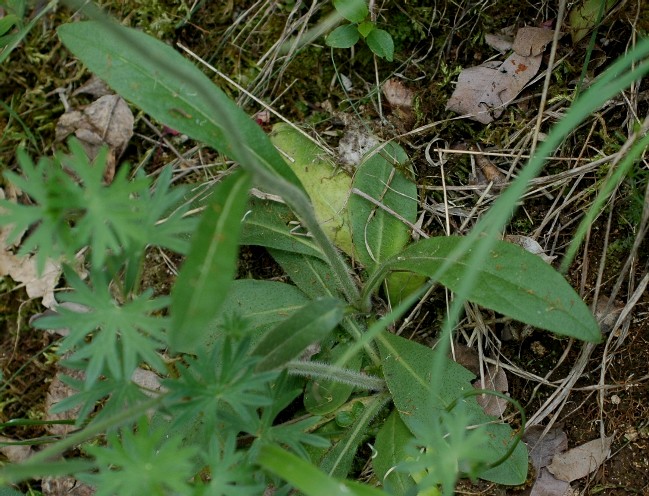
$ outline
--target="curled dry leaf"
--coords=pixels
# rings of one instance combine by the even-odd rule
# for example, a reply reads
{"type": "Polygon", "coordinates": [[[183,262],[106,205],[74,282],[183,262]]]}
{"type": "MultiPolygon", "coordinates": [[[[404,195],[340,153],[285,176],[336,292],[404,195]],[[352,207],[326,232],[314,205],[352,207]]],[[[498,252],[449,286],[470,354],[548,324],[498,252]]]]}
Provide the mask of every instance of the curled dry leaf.
{"type": "Polygon", "coordinates": [[[535,425],[527,429],[523,436],[523,440],[528,447],[530,459],[537,473],[537,477],[531,488],[521,496],[565,496],[570,490],[570,485],[568,482],[556,479],[545,467],[550,463],[555,455],[566,450],[568,446],[567,436],[560,425],[555,424],[544,434],[545,427],[540,425],[535,425]]]}
{"type": "Polygon", "coordinates": [[[61,496],[65,495],[70,496],[91,496],[95,494],[96,490],[88,485],[69,476],[65,476],[61,477],[47,477],[42,480],[41,484],[41,488],[43,496],[61,496]]]}
{"type": "Polygon", "coordinates": [[[509,51],[512,47],[513,43],[513,37],[508,35],[500,34],[485,34],[485,43],[489,46],[502,53],[509,51]]]}
{"type": "Polygon", "coordinates": [[[541,28],[521,28],[518,32],[514,41],[514,53],[507,58],[503,63],[496,67],[492,64],[473,67],[464,70],[460,73],[456,88],[448,102],[446,108],[462,114],[466,114],[470,118],[484,124],[488,124],[501,115],[505,108],[520,92],[523,88],[536,74],[540,67],[543,49],[552,38],[553,31],[541,28]],[[548,32],[550,37],[548,41],[548,32]]]}
{"type": "Polygon", "coordinates": [[[112,92],[106,83],[101,79],[94,75],[92,75],[90,79],[83,85],[77,89],[72,93],[73,97],[79,94],[88,94],[97,98],[108,95],[112,95],[112,92]]]}
{"type": "Polygon", "coordinates": [[[603,334],[609,333],[613,328],[618,318],[624,309],[624,305],[620,302],[617,301],[611,302],[609,298],[605,296],[601,296],[597,303],[595,311],[595,316],[599,324],[603,334]]]}
{"type": "Polygon", "coordinates": [[[492,183],[491,191],[496,192],[501,190],[506,185],[506,177],[491,161],[482,154],[475,155],[475,161],[479,168],[475,170],[475,174],[471,174],[469,180],[469,185],[477,185],[485,187],[492,183]]]}
{"type": "MultiPolygon", "coordinates": [[[[19,463],[30,457],[32,453],[32,447],[28,445],[7,445],[5,446],[0,446],[0,453],[6,457],[9,462],[14,463],[19,463]]],[[[0,443],[7,443],[18,442],[18,440],[0,436],[0,443]]]]}
{"type": "Polygon", "coordinates": [[[80,141],[90,160],[94,160],[102,146],[107,145],[110,151],[106,166],[105,177],[106,182],[110,182],[114,176],[116,160],[121,156],[133,134],[134,117],[130,109],[124,100],[116,95],[106,95],[100,97],[81,111],[77,110],[67,112],[60,117],[56,129],[56,141],[62,141],[73,132],[80,141]]]}
{"type": "Polygon", "coordinates": [[[524,27],[519,30],[515,39],[512,47],[515,52],[523,56],[536,56],[542,54],[547,46],[552,40],[554,36],[554,31],[546,28],[528,27],[524,27]]]}
{"type": "Polygon", "coordinates": [[[566,452],[555,455],[552,462],[547,468],[557,479],[569,482],[585,477],[599,468],[601,464],[605,461],[610,451],[613,436],[602,439],[596,439],[574,448],[566,452]]]}
{"type": "MultiPolygon", "coordinates": [[[[54,290],[59,280],[62,270],[60,264],[51,260],[47,260],[42,274],[38,275],[36,262],[33,256],[28,255],[18,256],[13,253],[11,247],[7,245],[7,240],[8,230],[0,229],[0,277],[8,276],[17,283],[24,284],[26,292],[29,298],[42,298],[42,303],[45,307],[50,308],[55,305],[54,290]]],[[[1,190],[0,191],[0,197],[4,197],[1,190]]]]}
{"type": "Polygon", "coordinates": [[[539,243],[535,240],[527,236],[519,235],[505,235],[504,240],[518,245],[520,246],[530,253],[535,254],[539,256],[548,263],[550,263],[556,259],[556,256],[550,256],[545,254],[543,249],[539,243]]]}

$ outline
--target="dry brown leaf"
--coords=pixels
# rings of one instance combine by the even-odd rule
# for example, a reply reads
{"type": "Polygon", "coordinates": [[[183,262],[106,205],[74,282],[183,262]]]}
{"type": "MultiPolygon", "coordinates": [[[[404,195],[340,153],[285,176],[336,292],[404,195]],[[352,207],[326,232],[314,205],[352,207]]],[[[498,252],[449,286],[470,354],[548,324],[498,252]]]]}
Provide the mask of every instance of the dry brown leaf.
{"type": "Polygon", "coordinates": [[[60,117],[56,127],[56,141],[62,141],[69,135],[74,133],[81,143],[90,160],[94,160],[102,146],[107,145],[110,151],[107,162],[104,177],[107,183],[111,182],[115,172],[116,161],[122,154],[133,134],[134,117],[130,109],[124,100],[117,95],[106,95],[100,97],[81,111],[77,110],[67,112],[60,117]]]}
{"type": "Polygon", "coordinates": [[[555,256],[550,256],[545,254],[543,249],[539,243],[531,237],[520,235],[507,235],[503,238],[507,241],[520,246],[530,253],[540,256],[545,262],[550,263],[557,257],[555,256]]]}
{"type": "Polygon", "coordinates": [[[448,102],[446,108],[462,114],[468,114],[472,119],[487,125],[501,115],[506,105],[518,95],[523,88],[537,73],[541,63],[541,56],[531,57],[526,57],[513,53],[496,69],[489,67],[481,66],[469,68],[462,71],[459,76],[456,88],[448,102]]]}
{"type": "Polygon", "coordinates": [[[552,463],[547,468],[557,479],[569,482],[585,477],[599,468],[599,467],[606,459],[610,451],[613,436],[603,439],[596,439],[563,453],[554,456],[552,463]]]}
{"type": "Polygon", "coordinates": [[[382,85],[382,91],[388,103],[394,107],[411,108],[413,104],[414,92],[406,86],[397,78],[390,78],[382,85]]]}
{"type": "MultiPolygon", "coordinates": [[[[75,370],[64,368],[60,368],[50,384],[45,401],[45,409],[48,420],[72,420],[76,419],[81,407],[77,406],[64,412],[52,413],[51,409],[60,402],[77,393],[77,391],[66,384],[60,379],[64,375],[79,380],[85,379],[85,375],[83,371],[75,370]]],[[[46,428],[50,434],[58,436],[65,436],[77,427],[71,424],[51,424],[46,428]]]]}
{"type": "Polygon", "coordinates": [[[560,425],[555,424],[543,435],[545,427],[540,425],[535,425],[528,428],[523,436],[523,440],[528,447],[530,459],[537,470],[550,464],[555,455],[565,451],[568,447],[568,441],[567,436],[560,425]]]}
{"type": "Polygon", "coordinates": [[[7,238],[9,231],[5,229],[0,229],[0,277],[8,276],[17,283],[25,285],[26,292],[29,298],[42,298],[42,303],[45,307],[50,308],[55,305],[54,290],[59,280],[62,270],[60,264],[47,259],[42,275],[38,275],[35,258],[29,255],[19,256],[15,255],[7,244],[7,238]]]}
{"type": "Polygon", "coordinates": [[[487,124],[500,116],[509,102],[515,98],[523,88],[536,74],[540,67],[543,49],[553,37],[553,31],[542,28],[521,28],[518,32],[513,44],[514,52],[503,63],[496,67],[492,63],[466,69],[460,73],[455,90],[447,103],[446,109],[465,115],[476,121],[487,124]]]}
{"type": "Polygon", "coordinates": [[[546,468],[543,468],[530,491],[529,496],[567,496],[572,494],[572,489],[569,483],[555,478],[546,468]]]}
{"type": "MultiPolygon", "coordinates": [[[[485,373],[484,384],[484,389],[504,393],[508,393],[508,380],[504,369],[495,365],[489,364],[485,373]]],[[[499,417],[503,415],[509,402],[503,398],[490,394],[476,396],[477,401],[487,415],[499,417]]],[[[473,382],[474,389],[483,389],[482,381],[478,379],[473,382]]]]}
{"type": "Polygon", "coordinates": [[[532,27],[524,27],[519,29],[512,45],[513,50],[520,55],[527,57],[532,56],[537,56],[543,53],[546,47],[552,40],[554,36],[554,32],[552,29],[532,27]]]}
{"type": "Polygon", "coordinates": [[[44,496],[91,496],[95,494],[96,490],[86,484],[68,476],[64,476],[62,477],[47,477],[42,480],[41,485],[41,489],[44,496]]]}
{"type": "Polygon", "coordinates": [[[113,93],[105,82],[99,78],[95,75],[92,75],[90,79],[83,85],[73,92],[72,95],[75,96],[79,94],[88,94],[97,98],[108,95],[110,95],[113,93]]]}
{"type": "Polygon", "coordinates": [[[617,301],[610,303],[610,299],[605,296],[601,296],[597,303],[595,311],[595,316],[600,326],[600,328],[603,334],[609,333],[613,328],[619,316],[622,312],[625,305],[617,301]]]}
{"type": "Polygon", "coordinates": [[[487,45],[502,53],[509,51],[512,47],[513,43],[513,37],[508,35],[500,34],[485,34],[485,41],[487,45]]]}
{"type": "MultiPolygon", "coordinates": [[[[19,463],[29,458],[32,454],[32,450],[31,446],[27,445],[9,445],[5,446],[0,446],[0,453],[6,457],[9,462],[14,463],[19,463]]],[[[17,442],[18,440],[0,436],[0,443],[6,443],[17,442]]]]}

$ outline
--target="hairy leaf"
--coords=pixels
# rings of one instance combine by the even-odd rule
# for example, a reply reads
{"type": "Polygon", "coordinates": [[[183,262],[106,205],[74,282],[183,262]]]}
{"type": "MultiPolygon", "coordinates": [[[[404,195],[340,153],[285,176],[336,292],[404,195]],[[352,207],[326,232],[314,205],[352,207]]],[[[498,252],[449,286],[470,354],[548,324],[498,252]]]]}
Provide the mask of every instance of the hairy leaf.
{"type": "Polygon", "coordinates": [[[297,357],[311,344],[324,338],[339,324],[343,317],[344,304],[339,300],[331,298],[323,298],[310,303],[266,333],[262,339],[253,350],[251,354],[262,357],[257,367],[260,372],[280,367],[289,361],[297,357]]]}
{"type": "Polygon", "coordinates": [[[560,334],[588,341],[598,342],[601,337],[599,327],[591,312],[579,296],[561,275],[539,257],[530,253],[516,245],[502,241],[497,241],[480,267],[469,265],[472,248],[458,258],[453,253],[463,239],[459,237],[437,237],[419,241],[409,246],[401,253],[386,262],[386,266],[394,270],[409,271],[435,278],[454,291],[460,289],[462,278],[470,271],[477,271],[476,281],[466,298],[485,307],[492,309],[525,323],[560,334]],[[450,267],[440,277],[437,272],[446,262],[451,262],[450,267]]]}
{"type": "Polygon", "coordinates": [[[169,46],[139,31],[111,23],[85,21],[65,24],[59,27],[57,32],[65,46],[94,73],[106,82],[118,93],[167,126],[211,146],[247,166],[252,166],[246,159],[252,155],[258,164],[296,186],[301,187],[299,181],[272,145],[260,127],[215,85],[200,70],[169,46]],[[233,124],[243,139],[240,143],[227,140],[230,133],[224,127],[224,117],[233,124]],[[221,109],[226,109],[227,116],[219,115],[221,109]],[[141,51],[145,51],[147,56],[142,58],[141,51]]]}
{"type": "Polygon", "coordinates": [[[201,343],[207,331],[207,327],[215,318],[225,299],[235,272],[238,249],[238,236],[246,206],[250,184],[250,176],[243,172],[238,172],[217,184],[195,233],[189,253],[181,269],[171,294],[172,302],[171,310],[172,326],[169,336],[170,347],[175,350],[191,348],[201,343]]]}
{"type": "MultiPolygon", "coordinates": [[[[431,422],[440,415],[455,401],[460,399],[464,393],[473,390],[471,383],[473,374],[458,364],[445,358],[442,377],[430,377],[431,363],[439,358],[430,348],[389,333],[383,333],[379,338],[379,348],[381,352],[385,379],[400,417],[410,430],[433,428],[431,422]],[[433,398],[431,385],[433,380],[439,383],[439,395],[433,398]]],[[[495,418],[486,415],[473,396],[462,401],[466,406],[470,416],[471,424],[485,424],[486,434],[484,442],[485,451],[489,457],[489,462],[494,462],[506,453],[514,439],[513,431],[509,425],[500,423],[491,423],[495,418]]],[[[525,480],[527,472],[527,454],[523,443],[519,443],[511,456],[503,464],[477,475],[482,478],[503,484],[520,484],[525,480]]]]}

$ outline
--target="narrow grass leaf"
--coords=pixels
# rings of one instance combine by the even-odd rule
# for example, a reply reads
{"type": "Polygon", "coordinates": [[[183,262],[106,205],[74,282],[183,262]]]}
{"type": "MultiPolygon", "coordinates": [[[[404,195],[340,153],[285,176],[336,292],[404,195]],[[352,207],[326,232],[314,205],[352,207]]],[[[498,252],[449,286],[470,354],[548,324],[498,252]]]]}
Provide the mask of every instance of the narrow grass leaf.
{"type": "Polygon", "coordinates": [[[225,299],[236,270],[236,261],[238,253],[238,241],[241,224],[247,203],[250,180],[249,174],[240,171],[227,178],[217,185],[203,214],[193,239],[189,253],[181,269],[172,291],[170,346],[175,351],[181,349],[191,349],[202,341],[208,325],[215,319],[220,308],[225,299]]]}
{"type": "Polygon", "coordinates": [[[597,343],[601,338],[601,333],[594,317],[581,298],[561,275],[539,257],[516,245],[502,241],[496,241],[479,267],[471,262],[473,249],[468,250],[458,257],[457,249],[464,239],[459,237],[437,237],[416,242],[385,264],[391,269],[410,271],[430,277],[437,277],[440,283],[455,291],[461,290],[463,280],[470,272],[475,280],[465,297],[469,300],[525,323],[563,335],[597,343]],[[450,268],[438,276],[439,269],[450,260],[450,268]]]}
{"type": "Polygon", "coordinates": [[[57,32],[64,45],[92,71],[123,97],[142,109],[157,120],[175,130],[207,144],[248,167],[260,166],[301,188],[300,182],[283,160],[260,127],[199,69],[169,46],[144,33],[109,22],[86,21],[66,24],[59,27],[57,32]],[[232,133],[225,129],[220,113],[227,112],[228,121],[232,121],[242,139],[239,143],[227,140],[232,133]],[[248,156],[255,157],[257,164],[249,164],[248,156]],[[142,51],[148,54],[142,58],[142,51]]]}
{"type": "Polygon", "coordinates": [[[364,496],[384,496],[384,493],[376,489],[356,483],[338,481],[319,470],[307,461],[291,453],[276,445],[268,444],[261,448],[257,461],[264,469],[284,479],[307,496],[330,496],[335,495],[364,496]]]}
{"type": "Polygon", "coordinates": [[[251,354],[263,357],[257,366],[257,370],[261,372],[270,370],[280,367],[298,356],[310,345],[326,337],[342,320],[344,313],[344,303],[337,299],[331,298],[324,298],[309,303],[269,331],[254,348],[251,354]]]}
{"type": "MultiPolygon", "coordinates": [[[[389,333],[383,333],[378,340],[379,348],[383,361],[384,376],[399,415],[408,428],[412,431],[421,426],[431,426],[431,421],[438,416],[455,401],[460,399],[465,392],[474,390],[470,382],[474,377],[472,373],[453,361],[444,357],[440,377],[431,377],[431,364],[440,357],[430,348],[389,333]]],[[[491,455],[490,462],[495,462],[506,453],[514,439],[514,433],[508,424],[492,423],[494,418],[486,415],[473,396],[463,400],[470,415],[472,424],[486,424],[485,451],[491,455]]],[[[515,485],[524,482],[527,474],[527,452],[523,443],[519,443],[509,458],[499,466],[479,474],[480,478],[503,484],[515,485]]]]}

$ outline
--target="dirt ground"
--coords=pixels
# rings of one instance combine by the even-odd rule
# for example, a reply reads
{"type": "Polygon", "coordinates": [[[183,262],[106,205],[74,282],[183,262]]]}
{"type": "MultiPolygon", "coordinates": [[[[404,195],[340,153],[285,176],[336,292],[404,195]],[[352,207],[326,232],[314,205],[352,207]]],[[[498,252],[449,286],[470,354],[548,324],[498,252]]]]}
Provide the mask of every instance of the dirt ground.
{"type": "MultiPolygon", "coordinates": [[[[558,13],[556,3],[476,2],[385,1],[376,10],[377,20],[395,39],[395,62],[374,59],[365,46],[332,52],[319,39],[290,55],[278,51],[275,42],[315,23],[326,14],[326,7],[268,0],[257,2],[207,2],[185,22],[176,2],[158,2],[129,15],[130,24],[185,45],[281,114],[335,149],[346,126],[341,114],[352,116],[383,139],[396,139],[409,153],[419,190],[423,229],[428,235],[465,234],[499,194],[497,189],[485,193],[487,182],[475,180],[477,150],[503,175],[522,167],[534,135],[543,137],[567,108],[579,82],[588,49],[589,35],[574,45],[568,32],[560,41],[540,129],[535,129],[550,50],[544,53],[539,76],[527,85],[499,118],[488,124],[462,119],[445,107],[462,68],[478,65],[499,54],[484,43],[485,35],[523,26],[554,27],[558,13]],[[377,99],[376,77],[383,82],[392,76],[414,92],[414,106],[406,110],[377,99]],[[426,157],[426,148],[432,141],[445,157],[443,167],[426,157]],[[353,85],[345,91],[337,79],[343,74],[353,85]],[[443,206],[452,207],[447,218],[443,206]]],[[[649,214],[649,165],[643,155],[619,187],[589,231],[566,277],[608,329],[604,342],[594,347],[507,321],[479,308],[464,317],[456,338],[506,366],[510,395],[520,401],[533,423],[561,425],[571,448],[604,435],[613,437],[609,458],[592,474],[572,483],[574,494],[611,495],[649,494],[649,294],[646,290],[649,261],[649,242],[644,238],[649,214]],[[546,402],[554,393],[560,400],[550,408],[546,402]]],[[[590,117],[567,138],[521,203],[505,234],[533,237],[558,268],[585,211],[591,206],[613,159],[648,112],[649,80],[645,79],[590,117]],[[594,163],[593,167],[574,174],[575,167],[594,163]]],[[[43,419],[45,394],[56,369],[56,337],[30,328],[29,317],[43,310],[38,301],[30,300],[22,287],[6,278],[0,280],[0,422],[16,418],[43,419]]],[[[53,148],[55,122],[63,110],[54,90],[76,87],[89,76],[76,73],[54,33],[55,26],[71,18],[63,9],[48,16],[42,29],[34,30],[3,71],[0,98],[17,112],[38,138],[27,143],[31,153],[47,153],[53,148]]],[[[197,170],[190,173],[178,165],[178,179],[198,182],[223,165],[223,157],[173,135],[165,142],[140,116],[136,121],[136,133],[122,157],[152,173],[181,156],[197,170]]],[[[649,32],[649,8],[642,3],[622,1],[603,18],[585,74],[590,81],[629,48],[632,40],[649,32]]],[[[441,293],[422,305],[404,334],[423,342],[433,341],[445,310],[441,293]]],[[[179,261],[161,252],[150,253],[145,285],[163,294],[169,288],[179,261]]],[[[242,249],[240,276],[281,277],[278,267],[257,248],[242,249]]],[[[15,168],[13,151],[21,140],[20,129],[0,112],[0,129],[5,133],[0,148],[0,165],[15,168]]],[[[457,494],[529,494],[530,486],[512,489],[462,481],[457,494]]],[[[252,115],[264,110],[245,93],[212,74],[213,79],[252,115]]],[[[5,428],[0,435],[16,439],[32,439],[47,435],[42,425],[5,428]]],[[[117,16],[126,17],[121,1],[112,7],[117,16]]]]}

